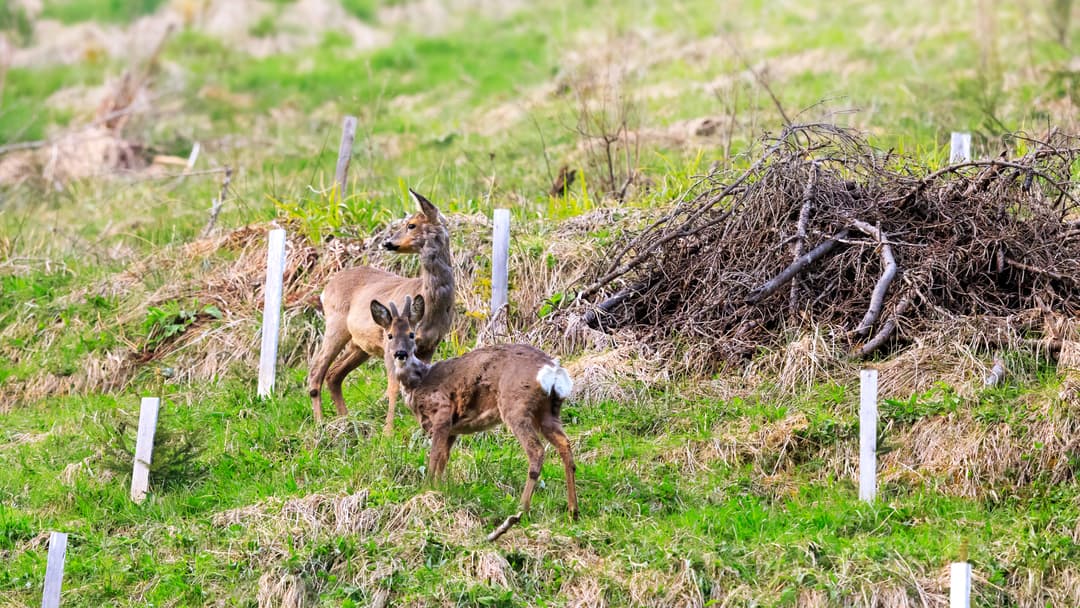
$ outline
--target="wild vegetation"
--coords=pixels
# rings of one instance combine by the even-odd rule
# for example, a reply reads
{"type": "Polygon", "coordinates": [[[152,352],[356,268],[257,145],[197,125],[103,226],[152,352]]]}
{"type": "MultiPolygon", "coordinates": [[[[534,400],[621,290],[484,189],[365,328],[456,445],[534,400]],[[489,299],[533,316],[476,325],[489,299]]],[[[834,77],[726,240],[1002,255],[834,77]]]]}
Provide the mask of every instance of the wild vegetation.
{"type": "MultiPolygon", "coordinates": [[[[38,603],[49,530],[69,531],[64,606],[351,606],[363,605],[606,606],[945,606],[949,562],[966,555],[974,567],[977,606],[1080,606],[1080,417],[1069,277],[1075,266],[1075,207],[1060,206],[1058,217],[1009,208],[1016,223],[1059,222],[1059,239],[1009,241],[1049,265],[1001,272],[1000,293],[952,284],[922,301],[942,305],[941,295],[1016,309],[1007,341],[989,344],[976,328],[896,343],[871,362],[882,373],[881,490],[873,506],[856,499],[858,357],[816,317],[775,317],[745,353],[701,367],[692,332],[649,333],[672,317],[594,329],[581,296],[604,275],[625,245],[705,192],[718,193],[765,156],[757,143],[793,124],[819,123],[856,134],[866,158],[910,159],[907,167],[888,166],[912,185],[947,166],[949,131],[971,131],[978,158],[1023,157],[1019,141],[1061,142],[1078,133],[1073,3],[934,2],[919,6],[840,2],[574,1],[530,3],[465,0],[17,1],[0,5],[0,490],[0,607],[38,603]],[[512,209],[509,338],[560,352],[576,386],[560,413],[576,459],[580,519],[569,519],[562,462],[547,459],[528,515],[493,544],[484,537],[517,508],[527,461],[512,433],[497,429],[458,440],[443,484],[424,481],[429,440],[407,412],[384,438],[386,374],[380,362],[362,365],[344,386],[350,414],[313,423],[306,377],[324,322],[311,302],[336,270],[364,263],[416,277],[420,261],[379,250],[397,218],[414,209],[409,186],[429,197],[447,217],[457,291],[455,318],[434,359],[463,354],[487,336],[492,208],[512,209]],[[267,229],[276,224],[290,231],[277,393],[261,402],[254,396],[267,229]],[[164,398],[150,497],[140,506],[129,501],[126,466],[140,395],[164,398]],[[346,189],[337,192],[332,175],[343,116],[356,115],[360,125],[346,189]],[[997,356],[1007,371],[1003,382],[982,385],[997,356]],[[1057,318],[1055,337],[1032,316],[1057,318]]],[[[808,170],[799,139],[788,151],[792,171],[756,174],[754,184],[780,184],[776,208],[799,209],[808,170]]],[[[836,263],[850,284],[871,290],[883,270],[870,241],[836,263]]],[[[979,203],[949,190],[954,174],[928,184],[942,207],[979,203]]],[[[789,262],[792,244],[777,232],[759,259],[789,262]]],[[[1054,165],[1055,180],[1074,197],[1075,162],[1054,165]]],[[[606,300],[642,276],[599,286],[588,302],[606,300]]],[[[1009,199],[1028,195],[1022,180],[999,183],[1009,199]]],[[[918,260],[919,242],[900,241],[895,250],[918,260]]],[[[820,181],[833,189],[846,174],[838,168],[820,181]]],[[[969,252],[987,236],[981,215],[969,252]]],[[[798,230],[798,214],[782,214],[780,225],[798,230]]]]}

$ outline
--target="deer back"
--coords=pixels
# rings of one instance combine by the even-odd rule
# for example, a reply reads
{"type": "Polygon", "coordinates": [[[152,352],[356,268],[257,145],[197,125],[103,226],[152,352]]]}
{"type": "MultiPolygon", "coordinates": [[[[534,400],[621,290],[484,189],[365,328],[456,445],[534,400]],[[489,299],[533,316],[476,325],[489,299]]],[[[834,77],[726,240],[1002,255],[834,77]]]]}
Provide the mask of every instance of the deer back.
{"type": "Polygon", "coordinates": [[[430,429],[431,420],[449,415],[452,424],[451,433],[456,435],[478,432],[496,425],[501,421],[508,421],[527,416],[539,416],[544,408],[552,408],[550,388],[546,393],[537,377],[540,370],[553,364],[553,360],[542,351],[526,345],[496,345],[475,350],[458,357],[438,362],[430,367],[426,376],[418,385],[410,388],[404,378],[406,401],[425,430],[430,429]]]}

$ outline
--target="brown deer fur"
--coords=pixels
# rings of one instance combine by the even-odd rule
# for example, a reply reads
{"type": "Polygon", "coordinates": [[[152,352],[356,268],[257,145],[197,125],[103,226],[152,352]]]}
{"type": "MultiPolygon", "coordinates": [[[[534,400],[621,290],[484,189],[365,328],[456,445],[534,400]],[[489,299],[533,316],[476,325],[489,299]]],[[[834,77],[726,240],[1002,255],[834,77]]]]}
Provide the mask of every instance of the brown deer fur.
{"type": "Polygon", "coordinates": [[[347,410],[342,391],[342,382],[350,372],[370,357],[385,357],[388,380],[387,395],[388,409],[384,432],[389,436],[392,432],[396,398],[399,391],[390,358],[384,355],[383,330],[371,319],[371,303],[374,299],[399,300],[407,295],[422,294],[430,304],[431,313],[416,329],[417,357],[429,363],[439,343],[451,326],[454,304],[454,283],[449,244],[449,235],[438,209],[429,200],[409,189],[419,207],[419,211],[406,219],[399,231],[384,241],[384,247],[400,254],[420,254],[421,269],[419,278],[407,278],[371,267],[361,267],[341,270],[330,278],[320,298],[326,321],[323,341],[309,368],[308,384],[315,421],[322,421],[321,387],[325,379],[339,415],[345,415],[347,410]],[[331,363],[343,350],[343,354],[331,368],[331,363]]]}
{"type": "Polygon", "coordinates": [[[559,416],[561,405],[573,387],[569,375],[547,354],[528,345],[508,344],[480,348],[458,357],[431,364],[420,360],[413,331],[424,317],[425,298],[419,294],[412,302],[407,296],[401,316],[391,301],[389,310],[377,300],[371,302],[371,316],[386,332],[386,351],[393,362],[395,374],[404,391],[406,404],[432,439],[427,472],[433,479],[443,477],[450,450],[458,435],[475,433],[503,423],[511,430],[526,452],[529,463],[528,474],[521,500],[522,510],[528,511],[532,494],[540,474],[544,457],[544,447],[538,437],[542,435],[557,449],[564,464],[570,513],[576,519],[578,512],[575,482],[575,469],[569,441],[563,430],[559,416]]]}

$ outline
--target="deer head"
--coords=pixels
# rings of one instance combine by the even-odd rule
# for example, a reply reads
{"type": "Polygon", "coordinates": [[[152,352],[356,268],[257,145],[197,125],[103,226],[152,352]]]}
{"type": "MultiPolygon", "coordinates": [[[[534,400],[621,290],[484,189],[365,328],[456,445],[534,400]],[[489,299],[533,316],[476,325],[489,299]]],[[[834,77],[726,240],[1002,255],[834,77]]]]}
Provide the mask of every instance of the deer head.
{"type": "Polygon", "coordinates": [[[404,254],[415,254],[420,253],[428,242],[433,242],[440,236],[448,237],[441,214],[437,208],[425,197],[417,193],[410,188],[409,193],[418,204],[418,211],[407,218],[399,230],[384,241],[383,246],[388,250],[404,254]]]}
{"type": "Polygon", "coordinates": [[[371,300],[371,312],[373,320],[385,330],[385,352],[392,353],[396,368],[401,369],[410,364],[416,365],[420,363],[416,356],[416,338],[414,330],[424,316],[425,308],[423,295],[418,295],[414,298],[406,296],[404,303],[403,314],[399,313],[396,306],[393,302],[389,302],[389,308],[377,300],[371,300]]]}

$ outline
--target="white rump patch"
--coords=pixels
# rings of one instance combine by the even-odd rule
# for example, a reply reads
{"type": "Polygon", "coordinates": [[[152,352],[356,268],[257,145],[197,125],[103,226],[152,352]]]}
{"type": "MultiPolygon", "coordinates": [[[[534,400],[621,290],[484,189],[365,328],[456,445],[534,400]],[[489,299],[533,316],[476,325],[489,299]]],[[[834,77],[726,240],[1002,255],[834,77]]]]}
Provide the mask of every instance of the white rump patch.
{"type": "Polygon", "coordinates": [[[566,370],[556,361],[551,364],[545,365],[538,371],[536,378],[543,392],[561,399],[567,398],[570,394],[572,390],[573,384],[572,380],[566,370]]]}

